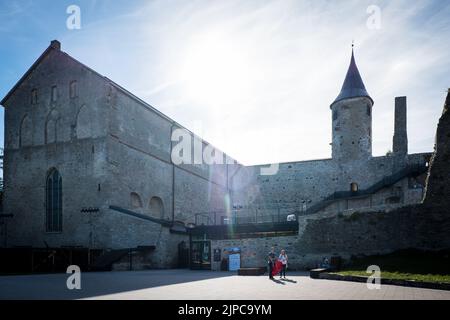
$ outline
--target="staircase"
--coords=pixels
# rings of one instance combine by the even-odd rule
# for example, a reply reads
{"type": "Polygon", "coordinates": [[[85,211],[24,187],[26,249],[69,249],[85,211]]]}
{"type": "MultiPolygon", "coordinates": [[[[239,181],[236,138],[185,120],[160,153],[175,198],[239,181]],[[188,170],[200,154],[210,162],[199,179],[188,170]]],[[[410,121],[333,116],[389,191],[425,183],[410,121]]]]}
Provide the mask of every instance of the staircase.
{"type": "Polygon", "coordinates": [[[355,192],[349,191],[339,191],[335,192],[321,201],[313,205],[302,213],[302,215],[310,215],[324,209],[335,201],[368,195],[375,193],[382,189],[393,185],[404,178],[409,176],[413,176],[422,174],[428,171],[428,167],[424,165],[411,165],[389,176],[385,177],[374,184],[368,188],[363,190],[359,190],[355,192]]]}

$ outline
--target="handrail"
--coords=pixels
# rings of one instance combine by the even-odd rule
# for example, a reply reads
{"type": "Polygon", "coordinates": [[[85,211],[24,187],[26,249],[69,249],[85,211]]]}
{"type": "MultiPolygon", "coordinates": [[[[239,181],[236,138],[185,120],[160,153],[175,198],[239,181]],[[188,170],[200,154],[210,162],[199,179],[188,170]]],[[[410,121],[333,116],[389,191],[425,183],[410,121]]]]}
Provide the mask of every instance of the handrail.
{"type": "Polygon", "coordinates": [[[200,214],[196,215],[195,224],[199,226],[204,225],[208,226],[219,225],[258,224],[265,223],[282,223],[287,221],[287,217],[294,213],[282,213],[259,215],[254,214],[247,216],[241,216],[237,215],[227,216],[229,222],[225,223],[220,219],[217,219],[217,212],[212,212],[213,216],[205,214],[200,214]],[[199,222],[199,217],[205,218],[199,222]]]}
{"type": "Polygon", "coordinates": [[[116,206],[112,205],[108,207],[112,210],[125,214],[138,218],[156,223],[162,225],[162,226],[171,227],[173,226],[173,222],[171,221],[160,219],[155,218],[142,214],[126,209],[116,206]]]}

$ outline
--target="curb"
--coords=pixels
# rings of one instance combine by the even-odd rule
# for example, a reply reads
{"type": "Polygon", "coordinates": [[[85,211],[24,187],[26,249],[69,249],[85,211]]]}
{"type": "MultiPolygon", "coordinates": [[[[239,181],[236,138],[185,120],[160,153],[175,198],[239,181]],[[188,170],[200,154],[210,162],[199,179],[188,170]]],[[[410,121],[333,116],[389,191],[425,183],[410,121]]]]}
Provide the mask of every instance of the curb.
{"type": "MultiPolygon", "coordinates": [[[[381,284],[420,288],[433,289],[442,290],[446,290],[450,291],[450,283],[428,282],[409,280],[391,279],[387,279],[381,278],[381,284]]],[[[320,272],[318,279],[335,280],[341,281],[362,282],[367,282],[368,277],[333,274],[325,272],[320,272]]]]}

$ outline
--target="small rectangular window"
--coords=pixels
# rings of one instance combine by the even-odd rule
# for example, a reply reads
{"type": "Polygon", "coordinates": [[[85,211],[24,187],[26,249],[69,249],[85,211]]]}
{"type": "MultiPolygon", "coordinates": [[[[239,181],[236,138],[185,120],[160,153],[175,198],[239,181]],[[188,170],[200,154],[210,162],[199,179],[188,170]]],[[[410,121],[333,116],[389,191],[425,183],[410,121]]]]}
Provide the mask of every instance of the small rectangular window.
{"type": "Polygon", "coordinates": [[[52,102],[56,102],[57,100],[57,86],[53,86],[51,90],[51,100],[52,102]]]}
{"type": "Polygon", "coordinates": [[[35,105],[36,104],[38,103],[37,89],[33,89],[31,92],[31,104],[35,105]]]}
{"type": "Polygon", "coordinates": [[[70,84],[70,98],[76,98],[77,96],[77,81],[72,81],[70,84]]]}

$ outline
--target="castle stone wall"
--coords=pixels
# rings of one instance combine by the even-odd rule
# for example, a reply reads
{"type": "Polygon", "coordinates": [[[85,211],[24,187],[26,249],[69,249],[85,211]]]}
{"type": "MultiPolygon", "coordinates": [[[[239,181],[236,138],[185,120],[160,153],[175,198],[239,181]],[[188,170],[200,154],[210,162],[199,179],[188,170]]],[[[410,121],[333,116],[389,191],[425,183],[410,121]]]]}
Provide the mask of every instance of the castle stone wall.
{"type": "MultiPolygon", "coordinates": [[[[368,160],[361,160],[344,163],[330,159],[287,163],[280,163],[278,172],[273,175],[261,175],[261,168],[266,166],[241,167],[231,179],[232,184],[232,203],[247,208],[237,213],[243,215],[268,215],[300,213],[311,206],[322,201],[335,192],[350,191],[350,183],[356,183],[359,190],[364,190],[402,170],[407,166],[424,165],[429,159],[429,154],[425,153],[399,157],[393,156],[373,157],[368,160]]],[[[421,202],[422,197],[421,190],[411,190],[408,185],[408,178],[397,184],[372,196],[372,205],[369,198],[350,200],[350,208],[360,208],[385,205],[388,198],[399,195],[402,205],[421,202]]]]}
{"type": "Polygon", "coordinates": [[[80,213],[82,206],[101,207],[107,198],[107,194],[101,191],[106,182],[107,168],[106,164],[107,150],[106,136],[107,132],[108,110],[102,78],[92,71],[75,62],[57,49],[52,49],[14,92],[5,104],[4,209],[4,213],[13,214],[13,218],[8,219],[8,233],[7,246],[33,246],[37,247],[54,246],[87,246],[92,245],[89,226],[89,217],[80,213]],[[62,178],[63,206],[63,233],[47,233],[45,221],[45,187],[48,171],[56,167],[62,178]],[[80,115],[87,110],[90,115],[87,121],[80,122],[80,115]],[[70,86],[76,80],[76,94],[71,97],[70,86]],[[37,92],[37,101],[32,101],[33,89],[37,92]],[[90,134],[87,138],[86,131],[90,134]]]}

